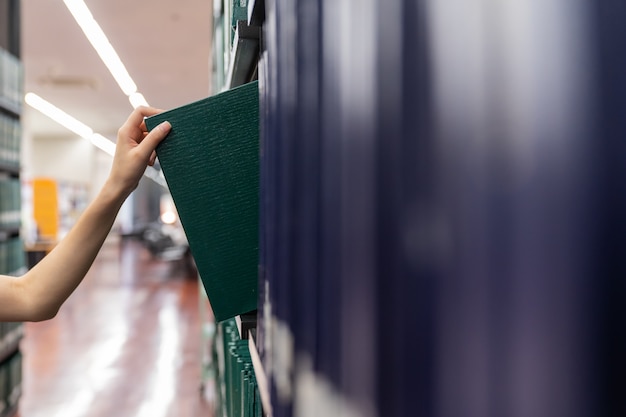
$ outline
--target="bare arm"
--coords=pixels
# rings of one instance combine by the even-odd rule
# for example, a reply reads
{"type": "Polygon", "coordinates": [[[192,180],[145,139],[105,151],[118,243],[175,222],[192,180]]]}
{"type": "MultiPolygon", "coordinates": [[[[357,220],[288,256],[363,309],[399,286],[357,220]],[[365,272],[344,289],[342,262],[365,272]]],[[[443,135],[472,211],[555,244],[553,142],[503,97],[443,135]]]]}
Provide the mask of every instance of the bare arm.
{"type": "Polygon", "coordinates": [[[81,216],[76,224],[53,251],[23,276],[17,278],[0,275],[0,321],[39,321],[54,317],[62,304],[78,286],[91,266],[112,226],[116,216],[123,202],[136,187],[147,165],[153,165],[156,156],[155,151],[156,145],[168,134],[170,127],[166,122],[148,134],[142,118],[159,113],[157,109],[141,107],[133,112],[118,133],[117,147],[112,169],[108,179],[98,195],[81,216]]]}

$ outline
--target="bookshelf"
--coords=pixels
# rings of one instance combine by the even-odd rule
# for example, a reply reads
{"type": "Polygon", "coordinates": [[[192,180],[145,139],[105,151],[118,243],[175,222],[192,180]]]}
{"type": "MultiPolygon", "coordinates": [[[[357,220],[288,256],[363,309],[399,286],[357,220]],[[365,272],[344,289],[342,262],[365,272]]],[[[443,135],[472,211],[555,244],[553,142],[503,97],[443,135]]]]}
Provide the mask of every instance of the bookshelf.
{"type": "MultiPolygon", "coordinates": [[[[259,359],[257,353],[250,349],[250,336],[256,327],[256,311],[218,322],[212,320],[204,313],[203,336],[203,385],[213,387],[212,398],[215,398],[215,417],[241,416],[248,417],[268,416],[269,395],[264,391],[262,395],[259,389],[258,373],[252,361],[259,359]]],[[[212,94],[216,94],[242,86],[258,78],[257,68],[262,36],[260,16],[264,16],[264,2],[245,0],[214,0],[212,59],[212,94]]],[[[205,294],[200,301],[200,307],[203,312],[210,308],[208,299],[205,294]]],[[[265,387],[266,378],[261,376],[261,386],[265,387]]],[[[200,284],[203,293],[205,288],[200,284]]]]}
{"type": "MultiPolygon", "coordinates": [[[[20,235],[21,219],[21,194],[20,161],[21,128],[20,121],[23,92],[23,70],[19,52],[19,0],[0,0],[0,274],[14,276],[22,275],[26,269],[26,260],[22,239],[20,235]]],[[[15,415],[21,394],[22,372],[22,356],[20,350],[20,342],[23,336],[23,323],[0,323],[0,417],[7,417],[15,415]]]]}
{"type": "MultiPolygon", "coordinates": [[[[293,1],[266,0],[264,21],[247,21],[263,27],[255,78],[259,80],[261,161],[259,293],[257,322],[247,343],[265,416],[364,416],[501,415],[519,412],[520,405],[533,404],[528,414],[626,415],[622,390],[624,338],[624,235],[623,102],[625,78],[619,75],[625,62],[618,52],[626,43],[622,34],[626,10],[603,5],[572,11],[566,5],[548,10],[542,5],[526,5],[528,16],[542,15],[542,21],[520,19],[513,30],[506,24],[517,9],[480,10],[478,1],[451,6],[405,1],[373,2],[293,1]],[[563,12],[569,12],[586,25],[570,25],[563,12]]],[[[216,91],[231,88],[238,36],[230,21],[231,5],[223,2],[215,29],[216,91]]],[[[217,327],[218,373],[227,373],[224,338],[233,337],[234,331],[217,327]]],[[[228,381],[219,379],[220,394],[228,399],[228,381]]],[[[255,11],[261,2],[249,0],[248,9],[255,11]]]]}

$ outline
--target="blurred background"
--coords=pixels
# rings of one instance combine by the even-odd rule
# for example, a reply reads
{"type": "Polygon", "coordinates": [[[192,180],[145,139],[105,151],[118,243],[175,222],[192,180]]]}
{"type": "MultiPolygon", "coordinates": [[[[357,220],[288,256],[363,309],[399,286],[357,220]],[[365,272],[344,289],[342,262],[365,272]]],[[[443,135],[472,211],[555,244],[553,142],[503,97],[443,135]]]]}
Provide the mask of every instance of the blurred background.
{"type": "MultiPolygon", "coordinates": [[[[122,68],[116,76],[136,86],[132,92],[124,91],[126,85],[118,83],[71,13],[82,13],[80,6],[67,7],[63,1],[43,2],[21,1],[21,58],[24,68],[24,93],[33,93],[62,110],[97,133],[114,142],[118,129],[133,109],[128,95],[140,92],[146,104],[163,109],[169,109],[206,97],[210,91],[210,64],[212,3],[208,1],[184,0],[175,5],[165,1],[145,3],[139,2],[92,2],[88,9],[118,55],[122,68]]],[[[58,237],[63,236],[86,204],[98,191],[108,174],[112,157],[32,106],[25,105],[22,114],[22,179],[25,185],[32,186],[32,181],[42,178],[53,179],[58,187],[58,237]]],[[[168,190],[146,177],[120,213],[115,228],[120,234],[136,234],[160,219],[160,200],[167,198],[168,190]]],[[[26,215],[24,227],[31,229],[37,227],[26,215]]]]}
{"type": "MultiPolygon", "coordinates": [[[[109,174],[117,131],[137,104],[145,104],[168,110],[211,94],[212,1],[200,0],[134,2],[1,0],[0,5],[0,46],[3,50],[0,71],[2,151],[0,157],[1,204],[3,219],[0,229],[0,273],[18,275],[44,257],[62,239],[100,189],[109,174]],[[19,254],[22,244],[26,255],[23,262],[19,254]],[[16,195],[3,192],[13,188],[16,195]],[[10,137],[20,145],[9,144],[10,137]]],[[[202,291],[177,213],[162,174],[155,170],[148,171],[120,212],[110,235],[80,290],[73,295],[56,318],[45,323],[3,324],[0,333],[0,416],[18,416],[157,415],[212,415],[209,389],[202,391],[208,378],[204,364],[209,359],[212,310],[202,291]]]]}

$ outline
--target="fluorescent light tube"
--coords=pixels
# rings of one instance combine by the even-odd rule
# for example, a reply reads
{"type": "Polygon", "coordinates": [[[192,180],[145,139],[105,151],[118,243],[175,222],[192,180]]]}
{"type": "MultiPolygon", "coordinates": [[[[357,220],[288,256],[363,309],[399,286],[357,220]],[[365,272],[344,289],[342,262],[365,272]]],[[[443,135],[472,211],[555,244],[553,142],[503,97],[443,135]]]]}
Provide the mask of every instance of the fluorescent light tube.
{"type": "Polygon", "coordinates": [[[89,139],[92,144],[105,152],[110,155],[114,157],[116,146],[117,145],[107,138],[95,132],[89,139]]]}
{"type": "Polygon", "coordinates": [[[27,93],[25,96],[25,102],[29,105],[76,134],[86,139],[90,139],[93,134],[93,130],[89,127],[42,98],[34,93],[27,93]]]}
{"type": "Polygon", "coordinates": [[[137,91],[137,87],[113,47],[86,5],[83,0],[64,0],[64,2],[92,45],[95,49],[109,70],[124,93],[129,96],[137,91]]]}
{"type": "Polygon", "coordinates": [[[146,100],[142,94],[138,92],[135,92],[129,96],[129,100],[134,109],[140,106],[149,106],[146,100]]]}
{"type": "Polygon", "coordinates": [[[26,103],[58,123],[85,139],[87,139],[95,146],[112,156],[114,155],[116,145],[112,141],[97,133],[94,133],[92,129],[34,93],[27,93],[25,98],[26,103]]]}

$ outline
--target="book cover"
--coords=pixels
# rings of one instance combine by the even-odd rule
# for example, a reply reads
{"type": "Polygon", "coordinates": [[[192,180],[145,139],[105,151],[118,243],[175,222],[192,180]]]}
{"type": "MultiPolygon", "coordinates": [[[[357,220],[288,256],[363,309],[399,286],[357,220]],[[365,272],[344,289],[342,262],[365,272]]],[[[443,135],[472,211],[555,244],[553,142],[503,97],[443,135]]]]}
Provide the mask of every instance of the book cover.
{"type": "Polygon", "coordinates": [[[173,126],[167,138],[157,147],[157,155],[188,240],[190,247],[216,319],[220,321],[257,309],[259,173],[259,141],[258,82],[253,82],[193,103],[147,118],[146,125],[149,130],[166,120],[173,126]]]}

